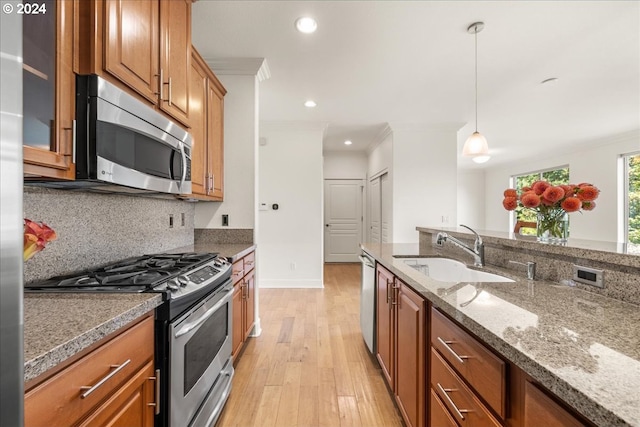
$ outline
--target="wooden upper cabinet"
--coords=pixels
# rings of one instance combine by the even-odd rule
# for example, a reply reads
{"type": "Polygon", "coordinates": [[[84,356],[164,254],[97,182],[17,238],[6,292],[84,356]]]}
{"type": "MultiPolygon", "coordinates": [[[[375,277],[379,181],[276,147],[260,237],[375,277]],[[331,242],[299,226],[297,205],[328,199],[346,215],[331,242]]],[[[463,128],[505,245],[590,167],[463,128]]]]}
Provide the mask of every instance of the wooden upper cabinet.
{"type": "Polygon", "coordinates": [[[208,120],[207,124],[208,136],[208,167],[211,178],[211,196],[217,200],[222,200],[224,192],[224,171],[223,167],[224,159],[224,132],[223,128],[224,106],[224,96],[226,91],[214,75],[213,79],[209,78],[208,93],[208,120]]]}
{"type": "Polygon", "coordinates": [[[208,143],[207,132],[207,100],[208,94],[206,65],[196,57],[197,54],[194,49],[194,59],[191,63],[190,84],[190,99],[189,103],[190,109],[189,114],[192,127],[190,131],[193,140],[191,169],[192,193],[206,196],[208,192],[209,180],[208,181],[207,147],[208,143]]]}
{"type": "Polygon", "coordinates": [[[152,103],[156,102],[158,98],[159,72],[158,68],[159,48],[159,4],[157,0],[106,0],[105,5],[105,26],[104,69],[133,89],[152,103]]]}
{"type": "Polygon", "coordinates": [[[73,135],[75,112],[75,76],[73,71],[74,46],[73,42],[75,13],[73,0],[46,2],[46,13],[34,15],[23,15],[23,155],[25,178],[34,177],[43,177],[69,180],[75,178],[75,166],[73,162],[73,135]]]}
{"type": "Polygon", "coordinates": [[[189,115],[192,127],[190,131],[193,137],[192,162],[192,194],[183,196],[209,201],[222,201],[224,193],[223,165],[224,161],[224,135],[223,122],[225,89],[210,68],[196,50],[192,47],[192,56],[190,78],[190,84],[189,115]]]}
{"type": "Polygon", "coordinates": [[[160,71],[161,75],[160,104],[161,109],[186,125],[189,125],[189,86],[191,67],[191,8],[192,0],[160,0],[160,71]]]}
{"type": "Polygon", "coordinates": [[[189,125],[189,92],[191,65],[191,0],[76,0],[77,14],[75,69],[79,74],[97,74],[170,116],[188,129],[189,125]]]}

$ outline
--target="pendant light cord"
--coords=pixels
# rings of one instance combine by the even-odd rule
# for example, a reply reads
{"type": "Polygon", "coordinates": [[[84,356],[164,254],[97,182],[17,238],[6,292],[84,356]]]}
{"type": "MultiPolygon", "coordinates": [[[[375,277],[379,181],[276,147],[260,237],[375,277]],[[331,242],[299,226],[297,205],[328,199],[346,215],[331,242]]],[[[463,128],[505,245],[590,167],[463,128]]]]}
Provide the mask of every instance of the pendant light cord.
{"type": "Polygon", "coordinates": [[[475,131],[477,134],[478,130],[477,124],[478,122],[478,70],[477,41],[477,37],[478,29],[476,26],[474,30],[475,46],[475,131]]]}

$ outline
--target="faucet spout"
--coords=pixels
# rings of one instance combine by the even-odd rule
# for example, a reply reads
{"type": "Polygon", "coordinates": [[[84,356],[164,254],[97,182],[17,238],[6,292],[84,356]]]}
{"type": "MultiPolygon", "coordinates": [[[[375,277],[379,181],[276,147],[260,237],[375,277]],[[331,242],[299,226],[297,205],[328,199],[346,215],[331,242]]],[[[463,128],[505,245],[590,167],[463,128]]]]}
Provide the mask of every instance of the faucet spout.
{"type": "Polygon", "coordinates": [[[474,266],[483,267],[484,265],[484,244],[479,234],[468,226],[461,224],[459,225],[468,229],[475,234],[475,239],[473,248],[460,240],[443,232],[439,232],[436,237],[436,243],[439,245],[443,245],[445,241],[449,241],[466,252],[474,257],[474,266]]]}

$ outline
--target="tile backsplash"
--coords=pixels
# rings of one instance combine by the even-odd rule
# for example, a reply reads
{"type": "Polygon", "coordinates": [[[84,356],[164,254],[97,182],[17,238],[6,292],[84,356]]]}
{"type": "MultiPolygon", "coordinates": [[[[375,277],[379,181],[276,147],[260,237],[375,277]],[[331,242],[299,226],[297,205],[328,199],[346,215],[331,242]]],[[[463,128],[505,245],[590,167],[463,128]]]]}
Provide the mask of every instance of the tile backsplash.
{"type": "Polygon", "coordinates": [[[174,248],[194,244],[194,204],[178,200],[148,198],[74,191],[57,190],[25,186],[23,198],[24,217],[39,222],[44,222],[56,231],[58,238],[47,245],[45,249],[26,262],[24,266],[24,282],[28,283],[103,265],[126,258],[145,254],[163,252],[174,248]],[[173,227],[168,226],[173,215],[173,227]],[[184,215],[184,226],[181,221],[184,215]]]}

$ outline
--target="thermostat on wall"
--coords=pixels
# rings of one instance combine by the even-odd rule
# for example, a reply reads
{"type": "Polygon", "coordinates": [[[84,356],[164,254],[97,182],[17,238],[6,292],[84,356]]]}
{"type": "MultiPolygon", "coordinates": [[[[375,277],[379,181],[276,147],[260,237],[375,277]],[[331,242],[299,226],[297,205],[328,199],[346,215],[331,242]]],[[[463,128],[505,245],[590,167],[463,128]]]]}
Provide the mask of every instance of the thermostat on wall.
{"type": "Polygon", "coordinates": [[[604,270],[595,269],[576,265],[573,265],[573,280],[582,283],[587,284],[601,288],[604,288],[604,270]]]}

